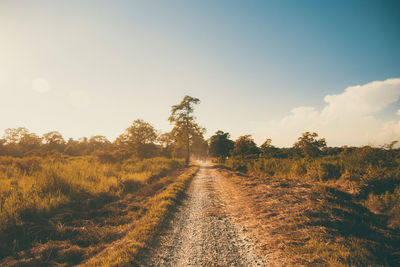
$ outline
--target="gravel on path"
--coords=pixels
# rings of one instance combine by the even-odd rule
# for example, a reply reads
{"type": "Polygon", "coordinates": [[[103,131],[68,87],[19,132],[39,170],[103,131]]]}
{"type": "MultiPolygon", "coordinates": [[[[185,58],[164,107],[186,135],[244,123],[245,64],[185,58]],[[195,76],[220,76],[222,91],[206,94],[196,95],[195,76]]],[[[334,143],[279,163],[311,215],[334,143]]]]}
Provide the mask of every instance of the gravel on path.
{"type": "Polygon", "coordinates": [[[237,227],[232,221],[225,208],[225,203],[215,186],[217,177],[210,170],[211,166],[204,165],[193,179],[187,193],[187,196],[180,207],[171,220],[169,229],[160,235],[156,246],[149,251],[148,255],[143,261],[144,265],[149,266],[264,266],[266,265],[262,258],[256,254],[255,248],[250,239],[244,235],[246,229],[237,227]]]}

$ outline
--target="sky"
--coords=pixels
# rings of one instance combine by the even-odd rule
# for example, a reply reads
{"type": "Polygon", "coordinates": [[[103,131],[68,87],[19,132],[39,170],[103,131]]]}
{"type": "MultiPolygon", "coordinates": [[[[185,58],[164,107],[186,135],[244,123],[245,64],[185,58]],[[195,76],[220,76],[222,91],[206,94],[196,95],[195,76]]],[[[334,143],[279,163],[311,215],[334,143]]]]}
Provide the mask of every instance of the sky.
{"type": "Polygon", "coordinates": [[[291,146],[304,131],[312,131],[327,139],[328,146],[355,145],[381,145],[400,138],[400,1],[311,1],[258,1],[252,0],[160,1],[14,1],[0,0],[0,137],[6,128],[25,127],[39,135],[54,130],[59,131],[65,138],[104,135],[112,141],[137,119],[143,119],[164,132],[171,129],[168,119],[172,105],[178,104],[186,94],[201,99],[195,111],[198,123],[207,129],[207,138],[219,130],[230,132],[232,139],[250,133],[259,146],[269,137],[275,146],[291,146]]]}

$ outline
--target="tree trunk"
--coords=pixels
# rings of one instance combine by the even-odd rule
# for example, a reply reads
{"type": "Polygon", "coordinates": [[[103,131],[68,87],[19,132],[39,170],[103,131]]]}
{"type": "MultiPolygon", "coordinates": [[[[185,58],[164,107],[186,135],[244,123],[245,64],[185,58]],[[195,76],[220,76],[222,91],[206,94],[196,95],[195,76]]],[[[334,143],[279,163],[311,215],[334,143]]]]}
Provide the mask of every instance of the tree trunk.
{"type": "Polygon", "coordinates": [[[186,157],[185,162],[187,167],[189,165],[190,157],[190,145],[189,138],[187,139],[186,150],[186,157]]]}
{"type": "Polygon", "coordinates": [[[189,165],[190,157],[190,144],[189,127],[189,122],[188,120],[189,116],[189,112],[187,112],[186,121],[186,157],[185,162],[187,167],[189,165]]]}

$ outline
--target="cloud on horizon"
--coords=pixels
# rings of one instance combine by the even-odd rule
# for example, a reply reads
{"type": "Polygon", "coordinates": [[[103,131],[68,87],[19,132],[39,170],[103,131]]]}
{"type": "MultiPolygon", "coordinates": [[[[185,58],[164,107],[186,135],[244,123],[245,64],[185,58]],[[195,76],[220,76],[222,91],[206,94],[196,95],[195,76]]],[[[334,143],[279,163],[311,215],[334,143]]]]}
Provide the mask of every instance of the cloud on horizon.
{"type": "MultiPolygon", "coordinates": [[[[361,145],[372,144],[379,145],[400,139],[400,117],[393,119],[384,119],[381,115],[393,104],[400,100],[400,78],[394,78],[381,81],[375,81],[362,85],[351,86],[346,88],[343,93],[325,96],[324,100],[326,105],[320,110],[310,106],[301,106],[293,108],[290,113],[279,121],[272,121],[268,124],[267,129],[263,131],[275,141],[275,145],[282,146],[291,146],[304,131],[313,131],[326,138],[328,145],[332,146],[351,145],[361,145]]],[[[400,115],[400,109],[392,115],[400,115]]]]}

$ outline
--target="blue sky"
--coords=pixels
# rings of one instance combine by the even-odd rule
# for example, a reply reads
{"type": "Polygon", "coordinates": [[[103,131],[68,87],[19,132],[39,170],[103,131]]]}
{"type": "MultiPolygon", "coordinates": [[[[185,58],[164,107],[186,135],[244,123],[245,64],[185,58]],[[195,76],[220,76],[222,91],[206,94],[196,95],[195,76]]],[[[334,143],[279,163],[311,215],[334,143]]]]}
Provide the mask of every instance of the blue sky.
{"type": "Polygon", "coordinates": [[[400,2],[396,1],[63,1],[0,1],[0,91],[2,96],[0,132],[7,128],[23,126],[39,134],[54,130],[60,131],[66,138],[102,134],[112,140],[139,117],[163,131],[169,130],[168,118],[171,106],[179,102],[187,93],[202,100],[196,111],[199,123],[208,129],[207,136],[220,129],[231,133],[233,138],[250,133],[260,145],[266,138],[272,138],[274,145],[291,146],[304,130],[315,131],[327,139],[329,145],[344,145],[381,144],[400,138],[399,108],[400,82],[395,79],[400,77],[400,2]]]}

